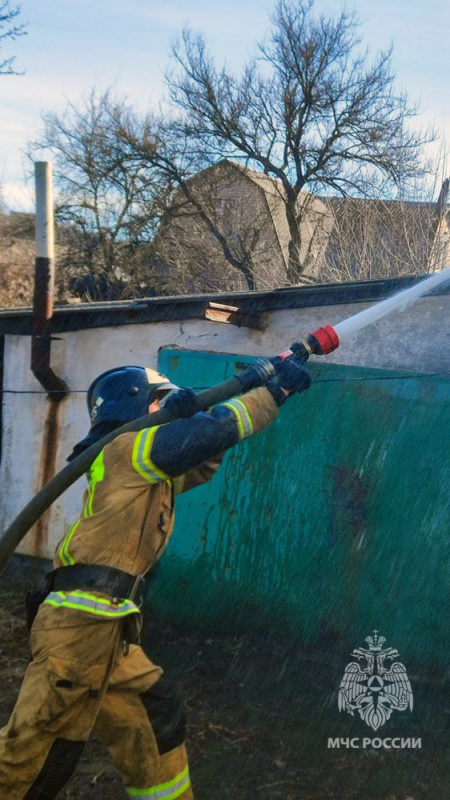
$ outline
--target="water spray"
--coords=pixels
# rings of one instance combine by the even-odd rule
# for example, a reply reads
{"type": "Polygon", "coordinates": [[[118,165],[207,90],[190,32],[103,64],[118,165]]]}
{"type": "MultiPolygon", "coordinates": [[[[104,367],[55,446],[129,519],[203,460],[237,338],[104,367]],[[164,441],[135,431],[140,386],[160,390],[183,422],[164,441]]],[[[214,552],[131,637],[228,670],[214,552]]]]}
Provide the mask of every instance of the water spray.
{"type": "Polygon", "coordinates": [[[431,290],[450,280],[450,267],[438,272],[406,289],[399,292],[384,300],[379,302],[339,323],[334,326],[334,330],[338,337],[341,344],[350,336],[359,330],[380,319],[394,310],[402,311],[413,302],[431,290]]]}
{"type": "Polygon", "coordinates": [[[310,355],[325,355],[335,350],[349,337],[368,325],[379,320],[394,310],[403,310],[409,305],[423,295],[442,284],[450,280],[450,267],[438,272],[412,286],[385,299],[333,326],[325,325],[298,342],[294,343],[291,348],[283,353],[281,357],[288,357],[293,356],[302,360],[307,360],[310,355]]]}
{"type": "MultiPolygon", "coordinates": [[[[144,428],[167,423],[175,419],[175,415],[163,408],[157,412],[132,421],[112,432],[80,454],[47,483],[20,513],[6,531],[0,535],[0,573],[17,546],[28,531],[56,499],[71,485],[87,471],[97,456],[106,445],[122,433],[139,431],[144,428]]],[[[325,325],[296,342],[287,350],[281,354],[281,358],[292,357],[305,362],[312,355],[327,355],[339,347],[350,335],[383,317],[395,309],[403,308],[429,291],[450,280],[450,268],[447,268],[408,288],[333,326],[325,325]]],[[[242,392],[242,384],[237,376],[196,395],[199,410],[205,410],[242,392]]]]}

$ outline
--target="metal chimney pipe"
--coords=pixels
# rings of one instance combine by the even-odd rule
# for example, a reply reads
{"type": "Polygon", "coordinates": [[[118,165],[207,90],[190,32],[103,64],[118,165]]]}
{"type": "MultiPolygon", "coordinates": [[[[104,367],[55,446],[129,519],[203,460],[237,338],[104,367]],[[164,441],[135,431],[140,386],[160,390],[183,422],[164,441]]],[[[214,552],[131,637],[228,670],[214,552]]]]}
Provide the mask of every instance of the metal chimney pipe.
{"type": "Polygon", "coordinates": [[[51,340],[50,330],[53,313],[54,265],[54,228],[52,178],[52,166],[50,162],[35,162],[36,229],[36,251],[32,325],[31,370],[37,379],[48,393],[51,399],[58,401],[64,398],[68,391],[67,384],[54,373],[50,366],[51,340]]]}

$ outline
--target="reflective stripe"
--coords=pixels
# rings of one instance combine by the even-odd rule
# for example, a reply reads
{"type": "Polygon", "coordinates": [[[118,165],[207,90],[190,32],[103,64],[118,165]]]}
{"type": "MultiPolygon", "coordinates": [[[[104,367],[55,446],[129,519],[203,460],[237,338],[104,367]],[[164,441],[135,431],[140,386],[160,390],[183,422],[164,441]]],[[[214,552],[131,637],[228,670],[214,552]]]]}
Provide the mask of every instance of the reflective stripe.
{"type": "Polygon", "coordinates": [[[131,600],[124,600],[114,605],[111,600],[78,590],[71,592],[50,592],[43,603],[58,607],[66,607],[78,610],[82,610],[95,615],[110,618],[115,618],[124,616],[133,613],[140,613],[139,609],[131,600]]]}
{"type": "Polygon", "coordinates": [[[103,481],[105,472],[104,459],[104,450],[102,450],[91,466],[88,473],[88,495],[84,509],[84,517],[92,516],[93,512],[93,505],[94,495],[97,483],[103,481]]]}
{"type": "Polygon", "coordinates": [[[91,485],[89,481],[88,488],[88,496],[85,504],[83,513],[84,517],[86,517],[90,516],[89,512],[91,496],[91,485]]]}
{"type": "Polygon", "coordinates": [[[230,409],[235,414],[238,426],[239,438],[241,440],[253,434],[254,430],[254,426],[246,405],[241,401],[237,399],[232,400],[224,403],[222,405],[230,409]]]}
{"type": "Polygon", "coordinates": [[[190,786],[190,782],[188,766],[185,769],[169,782],[149,788],[141,788],[127,787],[126,790],[129,796],[141,800],[145,798],[150,798],[153,800],[173,800],[181,796],[190,786]]]}
{"type": "Polygon", "coordinates": [[[78,520],[70,527],[68,532],[62,541],[61,546],[59,552],[59,556],[63,565],[66,566],[75,564],[74,558],[70,555],[69,550],[69,546],[75,532],[81,520],[78,520]]]}
{"type": "MultiPolygon", "coordinates": [[[[93,515],[93,503],[96,484],[103,480],[105,472],[104,461],[104,450],[102,450],[91,466],[88,475],[88,496],[85,504],[83,514],[85,518],[93,515]]],[[[61,561],[64,566],[72,565],[76,562],[69,551],[69,546],[77,528],[82,518],[80,518],[70,527],[66,535],[62,540],[58,555],[61,561]]]]}
{"type": "Polygon", "coordinates": [[[163,481],[169,480],[171,477],[156,467],[156,466],[151,460],[149,456],[154,437],[159,426],[148,429],[143,429],[137,436],[133,447],[132,464],[136,471],[150,483],[153,484],[163,481]]]}

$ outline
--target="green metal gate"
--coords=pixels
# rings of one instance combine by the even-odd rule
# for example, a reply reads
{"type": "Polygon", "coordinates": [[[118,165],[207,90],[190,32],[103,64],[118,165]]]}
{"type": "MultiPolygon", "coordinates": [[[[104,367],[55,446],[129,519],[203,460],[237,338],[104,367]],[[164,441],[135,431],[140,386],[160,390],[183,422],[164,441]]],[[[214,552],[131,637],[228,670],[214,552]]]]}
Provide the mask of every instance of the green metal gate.
{"type": "MultiPolygon", "coordinates": [[[[424,664],[446,664],[448,654],[450,517],[449,488],[450,379],[445,377],[322,364],[311,365],[314,383],[309,392],[291,399],[281,408],[279,418],[271,427],[227,453],[218,475],[208,484],[179,497],[174,536],[148,591],[161,612],[172,619],[228,630],[261,629],[277,635],[293,635],[306,644],[341,639],[355,647],[375,628],[400,650],[407,649],[408,659],[424,664]]],[[[226,379],[255,359],[243,356],[162,349],[158,368],[179,385],[201,389],[226,379]]]]}

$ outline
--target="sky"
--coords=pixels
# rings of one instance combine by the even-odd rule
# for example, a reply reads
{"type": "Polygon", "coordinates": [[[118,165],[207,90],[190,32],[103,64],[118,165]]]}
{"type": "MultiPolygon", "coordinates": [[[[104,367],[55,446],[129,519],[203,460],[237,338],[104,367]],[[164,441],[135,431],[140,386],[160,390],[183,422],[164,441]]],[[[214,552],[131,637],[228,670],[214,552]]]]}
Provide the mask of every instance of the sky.
{"type": "MultiPolygon", "coordinates": [[[[219,64],[224,61],[237,70],[254,51],[255,43],[262,39],[269,26],[269,16],[275,0],[112,0],[22,0],[19,21],[27,24],[27,35],[13,42],[2,43],[1,59],[16,55],[15,68],[25,74],[14,76],[0,76],[0,185],[3,197],[10,210],[32,211],[34,202],[32,181],[25,179],[27,168],[23,153],[27,143],[42,127],[42,114],[51,111],[62,112],[69,101],[75,101],[95,87],[102,90],[112,87],[117,95],[126,96],[136,109],[144,111],[158,105],[164,95],[164,75],[168,65],[171,44],[185,24],[202,33],[219,64]]],[[[450,143],[450,49],[447,42],[450,29],[450,3],[446,0],[358,0],[345,4],[347,10],[355,9],[361,22],[360,34],[373,53],[394,44],[393,64],[399,86],[407,91],[412,101],[420,101],[423,110],[417,124],[435,124],[444,138],[450,143]]],[[[339,13],[343,5],[336,0],[315,0],[315,8],[329,15],[339,13]]]]}

